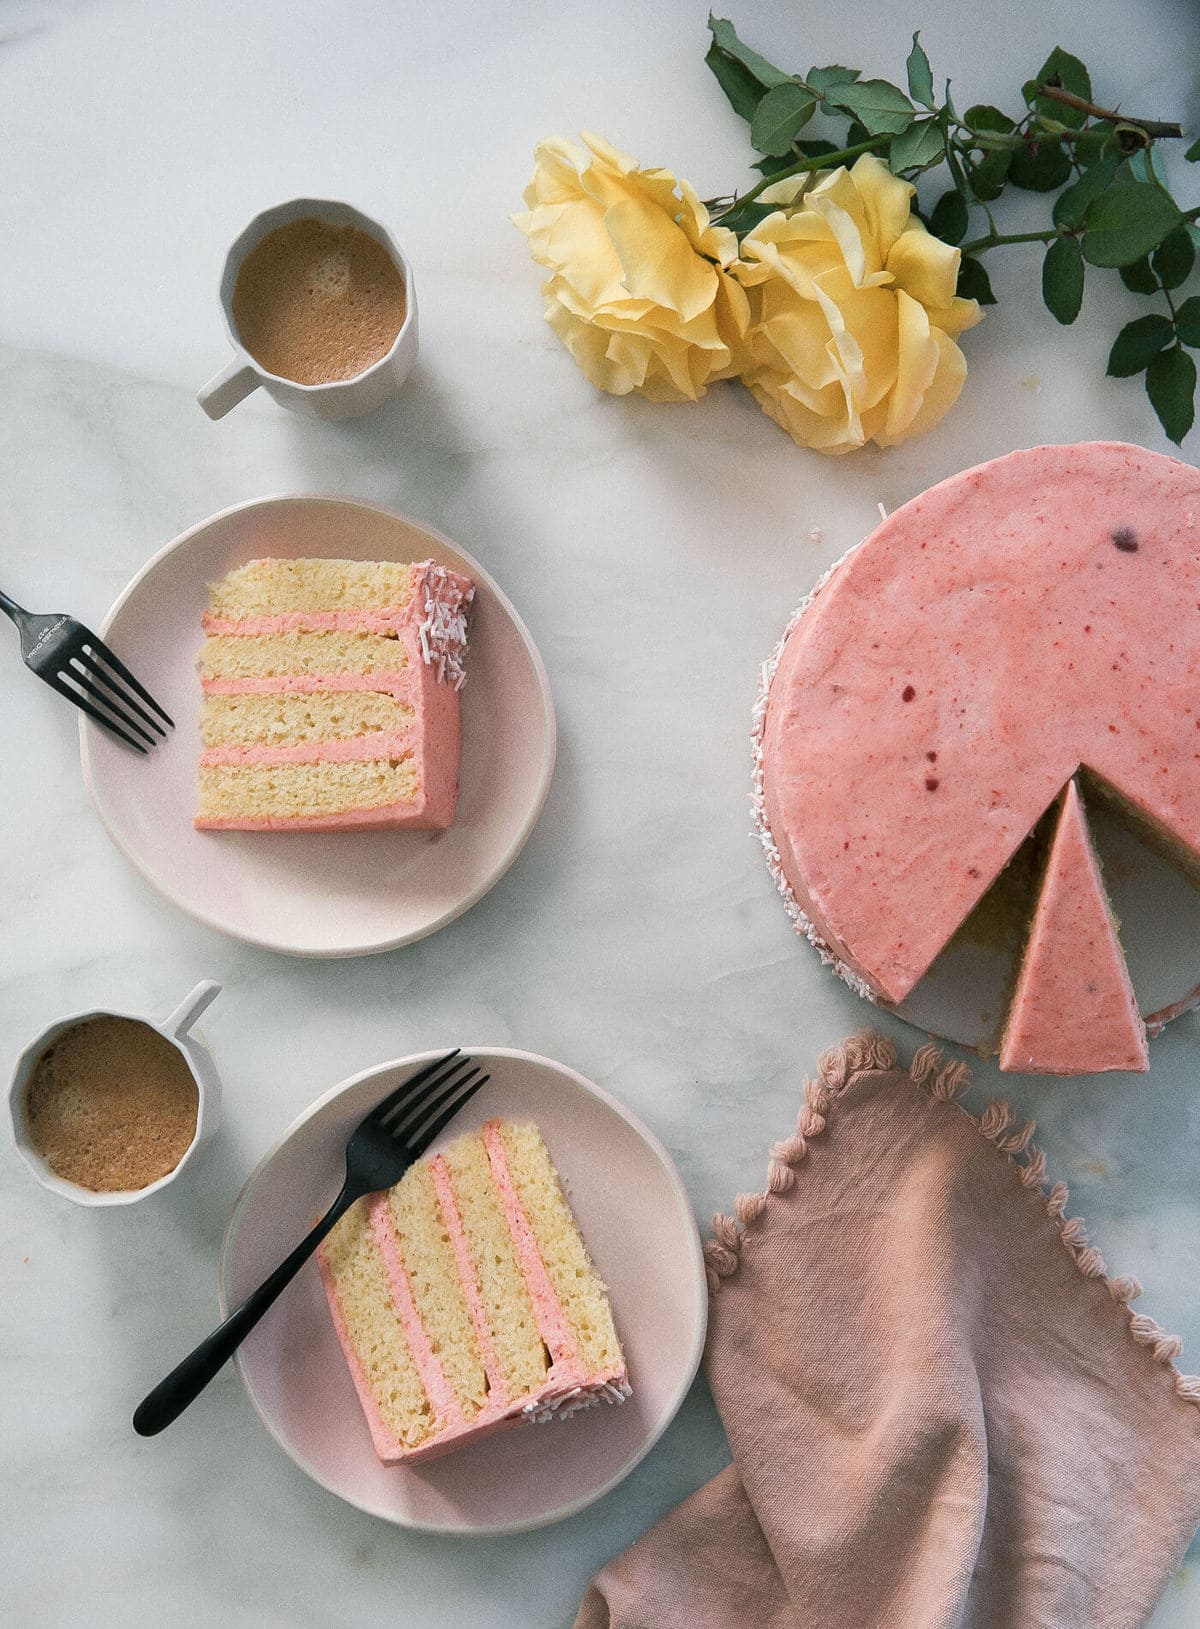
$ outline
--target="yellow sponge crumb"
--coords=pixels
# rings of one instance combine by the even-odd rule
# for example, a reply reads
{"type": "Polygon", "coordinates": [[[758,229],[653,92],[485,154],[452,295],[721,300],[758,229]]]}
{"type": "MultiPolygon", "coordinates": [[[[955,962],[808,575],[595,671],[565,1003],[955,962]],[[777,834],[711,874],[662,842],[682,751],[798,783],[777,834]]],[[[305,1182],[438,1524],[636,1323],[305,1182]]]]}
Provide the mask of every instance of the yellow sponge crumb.
{"type": "Polygon", "coordinates": [[[209,610],[215,616],[233,619],[304,612],[356,609],[395,609],[407,605],[413,594],[413,569],[410,563],[309,559],[258,559],[232,572],[209,588],[209,610]]]}

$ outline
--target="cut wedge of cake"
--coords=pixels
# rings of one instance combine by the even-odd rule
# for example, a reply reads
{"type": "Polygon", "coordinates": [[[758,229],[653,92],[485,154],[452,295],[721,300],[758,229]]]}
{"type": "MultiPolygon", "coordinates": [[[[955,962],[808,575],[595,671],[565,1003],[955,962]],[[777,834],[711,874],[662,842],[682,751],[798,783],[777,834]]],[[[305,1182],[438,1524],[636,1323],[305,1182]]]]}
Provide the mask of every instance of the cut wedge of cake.
{"type": "Polygon", "coordinates": [[[257,559],[211,586],[199,664],[203,692],[197,828],[271,831],[444,829],[452,822],[457,804],[461,733],[459,698],[467,640],[466,613],[474,591],[469,579],[428,561],[415,564],[324,559],[257,559]]]}
{"type": "Polygon", "coordinates": [[[1145,1071],[1149,1068],[1146,1030],[1138,1009],[1076,785],[1073,779],[1067,786],[1002,1042],[999,1061],[1001,1070],[1070,1075],[1116,1070],[1145,1071]]]}
{"type": "Polygon", "coordinates": [[[550,1421],[602,1401],[621,1402],[631,1392],[604,1285],[587,1252],[538,1128],[492,1120],[411,1169],[396,1187],[356,1203],[319,1248],[318,1259],[334,1322],[379,1457],[385,1464],[425,1459],[523,1421],[550,1421]]]}

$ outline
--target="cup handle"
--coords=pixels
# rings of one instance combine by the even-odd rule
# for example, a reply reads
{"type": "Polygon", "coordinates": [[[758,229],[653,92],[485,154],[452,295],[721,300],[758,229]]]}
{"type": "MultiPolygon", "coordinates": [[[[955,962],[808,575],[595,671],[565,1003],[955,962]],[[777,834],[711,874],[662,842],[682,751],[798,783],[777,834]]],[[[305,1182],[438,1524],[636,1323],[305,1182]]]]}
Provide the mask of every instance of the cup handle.
{"type": "Polygon", "coordinates": [[[260,381],[257,373],[252,367],[235,357],[198,391],[197,400],[210,419],[216,420],[223,417],[257,387],[260,381]]]}
{"type": "Polygon", "coordinates": [[[222,987],[218,981],[206,980],[197,985],[163,1023],[161,1028],[171,1036],[180,1037],[188,1033],[195,1022],[220,992],[222,987]]]}

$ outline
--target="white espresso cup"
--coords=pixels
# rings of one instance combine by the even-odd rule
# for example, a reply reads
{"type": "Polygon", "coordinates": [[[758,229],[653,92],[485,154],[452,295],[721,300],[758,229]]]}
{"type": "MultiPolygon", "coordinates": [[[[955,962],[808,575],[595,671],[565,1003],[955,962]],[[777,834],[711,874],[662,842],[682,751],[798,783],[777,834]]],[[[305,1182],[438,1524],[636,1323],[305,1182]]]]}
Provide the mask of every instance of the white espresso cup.
{"type": "Polygon", "coordinates": [[[10,1132],[17,1151],[36,1179],[47,1189],[84,1207],[125,1206],[145,1198],[170,1185],[192,1161],[201,1146],[213,1136],[220,1122],[221,1082],[209,1050],[191,1028],[222,988],[218,982],[207,980],[199,983],[166,1019],[159,1024],[142,1015],[105,1008],[73,1014],[51,1025],[24,1049],[16,1063],[8,1094],[10,1132]],[[141,1189],[90,1190],[55,1174],[30,1139],[25,1112],[25,1090],[41,1056],[56,1039],[71,1027],[99,1017],[131,1018],[157,1031],[183,1056],[197,1087],[196,1127],[190,1144],[172,1170],[141,1189]]]}
{"type": "Polygon", "coordinates": [[[260,385],[281,405],[309,417],[332,420],[356,417],[370,412],[399,391],[415,361],[418,348],[417,304],[412,269],[391,235],[380,224],[344,202],[299,197],[260,213],[234,241],[226,256],[219,294],[226,330],[235,354],[228,364],[199,390],[197,399],[209,418],[220,419],[260,385]],[[232,308],[234,289],[244,260],[268,233],[303,219],[314,219],[333,226],[353,226],[377,240],[388,253],[404,280],[407,311],[402,325],[387,353],[358,375],[317,384],[303,384],[269,372],[254,359],[241,342],[232,308]]]}

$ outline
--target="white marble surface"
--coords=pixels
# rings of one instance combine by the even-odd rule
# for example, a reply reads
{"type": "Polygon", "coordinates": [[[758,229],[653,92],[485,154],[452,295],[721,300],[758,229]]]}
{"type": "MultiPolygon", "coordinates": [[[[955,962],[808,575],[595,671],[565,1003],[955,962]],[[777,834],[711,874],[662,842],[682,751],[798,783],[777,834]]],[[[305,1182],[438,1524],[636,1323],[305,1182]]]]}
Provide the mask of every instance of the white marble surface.
{"type": "MultiPolygon", "coordinates": [[[[812,1056],[871,1016],[794,937],[747,830],[747,728],[758,663],[814,577],[889,508],[951,471],[1022,444],[1108,435],[1166,447],[1138,388],[1102,377],[1108,342],[1131,296],[1090,289],[1080,329],[1061,331],[1030,296],[1037,258],[1013,251],[993,269],[1003,302],[965,342],[972,376],[953,418],[917,444],[831,463],[793,448],[734,386],[687,410],[595,396],[541,324],[535,274],[505,212],[517,205],[538,136],[588,127],[717,193],[737,184],[751,155],[708,70],[702,0],[404,4],[0,0],[0,184],[6,247],[0,259],[0,583],[27,602],[98,620],[132,571],[171,535],[229,502],[275,492],[326,490],[385,501],[443,528],[488,565],[528,619],[547,661],[559,709],[562,752],[547,810],[524,855],[489,898],[433,940],[388,956],[341,964],[298,963],[238,946],[176,915],[132,873],[95,824],[80,786],[74,718],[5,651],[2,688],[11,770],[2,779],[0,1050],[7,1056],[60,1012],[106,1002],[162,1014],[202,975],[227,985],[203,1025],[226,1077],[226,1127],[189,1178],[146,1209],[92,1213],[55,1202],[0,1151],[0,1364],[5,1470],[0,1496],[0,1619],[23,1629],[114,1629],[141,1624],[289,1629],[405,1623],[526,1629],[567,1624],[590,1573],[723,1463],[721,1428],[701,1384],[662,1443],[625,1486],[569,1524],[508,1542],[444,1543],[395,1531],[342,1506],[303,1478],[263,1434],[231,1372],[163,1439],[136,1441],[127,1420],[141,1392],[214,1318],[214,1256],[240,1182],[292,1115],[339,1078],[384,1058],[468,1036],[559,1056],[628,1101],[673,1149],[701,1217],[758,1179],[766,1145],[789,1125],[812,1056]],[[391,224],[416,265],[423,321],[423,361],[399,404],[356,426],[310,426],[255,398],[213,426],[191,393],[224,358],[214,290],[224,245],[263,204],[300,192],[345,196],[391,224]]],[[[1200,34],[1189,0],[1054,0],[1008,8],[969,0],[822,8],[740,0],[742,32],[783,60],[847,60],[896,77],[918,23],[938,72],[952,71],[957,99],[1007,102],[1057,41],[1086,57],[1099,93],[1200,128],[1194,71],[1200,34]]],[[[1145,1308],[1186,1338],[1185,1367],[1200,1368],[1195,1082],[1200,1026],[1189,1016],[1154,1044],[1150,1079],[1002,1085],[1041,1125],[1041,1141],[1115,1270],[1145,1279],[1145,1308]]],[[[1200,1622],[1200,1578],[1183,1569],[1153,1620],[1160,1629],[1200,1622]]],[[[981,1066],[973,1103],[998,1082],[981,1066]]]]}

